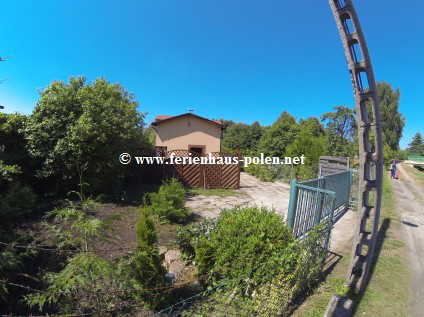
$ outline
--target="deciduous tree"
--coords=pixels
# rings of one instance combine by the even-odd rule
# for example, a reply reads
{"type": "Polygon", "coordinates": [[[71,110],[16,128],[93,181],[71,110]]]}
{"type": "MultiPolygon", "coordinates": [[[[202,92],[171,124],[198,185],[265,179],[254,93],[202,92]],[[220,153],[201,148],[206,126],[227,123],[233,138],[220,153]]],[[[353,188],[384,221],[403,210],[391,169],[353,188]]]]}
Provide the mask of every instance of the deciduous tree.
{"type": "Polygon", "coordinates": [[[118,155],[123,152],[129,152],[133,149],[142,146],[144,140],[142,132],[144,114],[137,111],[138,104],[133,95],[126,91],[119,83],[111,84],[104,78],[96,79],[92,84],[87,84],[85,77],[71,77],[69,83],[55,81],[40,93],[41,98],[29,119],[25,130],[28,143],[28,150],[31,156],[40,160],[43,165],[38,172],[39,177],[49,181],[51,191],[58,188],[67,190],[74,188],[78,182],[77,172],[82,166],[86,166],[85,182],[90,184],[90,190],[103,192],[111,188],[124,174],[124,170],[118,160],[118,155]]]}
{"type": "Polygon", "coordinates": [[[329,153],[330,155],[341,156],[353,156],[355,152],[353,148],[354,139],[356,128],[355,114],[354,110],[344,106],[337,106],[333,108],[334,112],[326,112],[321,117],[321,122],[326,122],[327,132],[327,141],[329,153]]]}
{"type": "Polygon", "coordinates": [[[298,132],[299,128],[295,118],[286,111],[284,111],[277,120],[270,128],[265,130],[258,144],[258,149],[266,155],[271,156],[277,156],[281,157],[284,156],[287,148],[294,140],[298,132]]]}
{"type": "Polygon", "coordinates": [[[393,151],[397,151],[399,148],[399,142],[402,136],[403,129],[405,125],[405,119],[399,111],[399,106],[400,92],[398,87],[395,91],[390,84],[384,81],[377,83],[377,90],[381,116],[382,132],[383,142],[389,145],[393,151]]]}

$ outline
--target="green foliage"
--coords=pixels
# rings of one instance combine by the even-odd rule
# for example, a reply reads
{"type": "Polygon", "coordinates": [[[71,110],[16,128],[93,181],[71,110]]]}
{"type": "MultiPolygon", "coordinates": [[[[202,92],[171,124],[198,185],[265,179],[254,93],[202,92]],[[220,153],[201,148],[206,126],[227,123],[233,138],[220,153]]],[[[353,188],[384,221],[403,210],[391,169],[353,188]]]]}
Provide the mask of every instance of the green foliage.
{"type": "Polygon", "coordinates": [[[401,139],[404,126],[405,126],[405,119],[399,111],[399,106],[400,92],[398,87],[395,91],[390,84],[384,81],[377,83],[377,88],[378,96],[381,118],[382,130],[383,142],[388,145],[393,151],[397,151],[399,148],[399,140],[401,139]]]}
{"type": "Polygon", "coordinates": [[[297,297],[303,292],[308,291],[318,283],[327,254],[324,245],[327,234],[323,223],[309,232],[308,236],[302,241],[291,244],[281,258],[280,266],[276,269],[270,282],[262,285],[258,289],[252,301],[251,308],[255,316],[290,316],[295,307],[293,303],[297,297]]]}
{"type": "Polygon", "coordinates": [[[0,160],[2,160],[9,165],[17,165],[22,168],[28,166],[28,154],[25,148],[26,142],[23,131],[26,125],[28,117],[19,113],[7,114],[0,112],[0,160]]]}
{"type": "Polygon", "coordinates": [[[30,187],[26,185],[22,185],[18,183],[14,183],[6,194],[0,195],[0,217],[8,218],[9,219],[13,218],[14,219],[27,215],[32,212],[35,206],[36,200],[36,196],[30,187]]]}
{"type": "Polygon", "coordinates": [[[242,123],[233,123],[227,128],[223,134],[222,142],[222,146],[226,151],[235,152],[242,150],[245,152],[251,150],[255,150],[260,139],[262,134],[262,129],[259,123],[257,121],[250,125],[242,123]]]}
{"type": "Polygon", "coordinates": [[[392,150],[392,149],[388,144],[384,144],[383,151],[384,160],[384,164],[386,167],[387,168],[390,166],[391,162],[397,155],[397,151],[392,150]]]}
{"type": "MultiPolygon", "coordinates": [[[[21,270],[25,260],[35,255],[35,252],[30,248],[23,250],[19,252],[12,246],[0,246],[0,280],[5,280],[12,281],[21,270]]],[[[6,284],[0,283],[0,305],[2,308],[3,304],[9,304],[15,300],[14,296],[16,296],[15,292],[10,292],[6,284]]]]}
{"type": "Polygon", "coordinates": [[[260,140],[258,144],[258,151],[263,153],[268,156],[284,157],[286,149],[293,141],[298,131],[298,125],[295,118],[287,112],[285,110],[269,129],[267,129],[264,131],[260,140]]]}
{"type": "Polygon", "coordinates": [[[59,81],[55,81],[40,93],[41,97],[34,111],[29,118],[25,128],[25,132],[28,143],[28,149],[31,156],[41,161],[42,166],[38,173],[39,177],[46,180],[45,184],[49,185],[48,190],[53,191],[59,189],[66,192],[78,183],[77,165],[87,166],[86,179],[91,191],[106,192],[124,177],[126,169],[118,162],[118,155],[123,152],[132,152],[129,150],[142,146],[145,142],[142,131],[144,114],[137,112],[138,104],[133,95],[129,93],[119,84],[111,84],[104,78],[97,79],[91,84],[86,84],[84,77],[71,77],[69,84],[59,81]]]}
{"type": "Polygon", "coordinates": [[[357,146],[354,140],[357,128],[356,126],[355,111],[345,106],[337,106],[333,108],[334,112],[326,112],[321,117],[321,121],[326,122],[327,130],[326,128],[327,149],[329,155],[338,156],[344,156],[353,157],[357,152],[357,146]]]}
{"type": "Polygon", "coordinates": [[[319,280],[327,253],[324,247],[327,236],[326,224],[322,224],[311,230],[306,238],[301,241],[294,241],[290,231],[284,224],[279,216],[263,208],[254,207],[224,211],[208,230],[186,231],[187,236],[191,236],[190,240],[194,250],[197,267],[199,274],[210,274],[207,284],[218,285],[225,284],[223,291],[215,293],[201,305],[193,310],[200,316],[214,316],[218,311],[218,315],[263,316],[288,316],[293,311],[296,298],[303,292],[310,290],[319,280]]]}
{"type": "Polygon", "coordinates": [[[253,164],[251,164],[246,167],[244,167],[244,171],[258,178],[262,181],[269,182],[273,182],[276,178],[277,173],[276,170],[267,165],[253,164]]]}
{"type": "Polygon", "coordinates": [[[137,231],[138,243],[139,247],[146,246],[152,247],[157,241],[157,235],[155,229],[154,224],[152,220],[149,216],[148,213],[148,209],[145,207],[143,207],[140,212],[140,217],[139,221],[137,225],[137,231]]]}
{"type": "Polygon", "coordinates": [[[41,277],[46,290],[41,293],[30,294],[25,297],[26,303],[31,306],[43,310],[47,307],[61,313],[78,313],[92,311],[95,316],[104,316],[125,308],[130,300],[137,300],[146,305],[155,306],[166,298],[165,294],[150,289],[166,286],[165,275],[166,271],[161,265],[161,261],[156,245],[156,234],[153,222],[147,213],[146,207],[141,210],[139,222],[137,226],[138,245],[135,251],[130,253],[116,262],[112,262],[95,254],[94,242],[107,239],[113,222],[119,215],[103,220],[96,218],[93,212],[98,203],[91,199],[84,199],[79,203],[70,203],[69,207],[54,210],[46,215],[55,217],[55,224],[49,227],[58,248],[76,248],[76,254],[68,258],[64,268],[58,272],[47,272],[41,277]]]}
{"type": "Polygon", "coordinates": [[[316,118],[315,120],[311,120],[309,124],[305,123],[301,125],[300,131],[293,142],[288,147],[286,152],[287,156],[296,157],[305,156],[305,164],[296,165],[293,167],[295,176],[299,180],[303,180],[317,177],[317,167],[319,163],[319,157],[328,153],[327,145],[325,141],[324,132],[320,127],[318,120],[316,118]]]}
{"type": "Polygon", "coordinates": [[[0,159],[0,190],[5,190],[7,184],[14,180],[16,176],[20,174],[21,173],[21,169],[16,165],[7,165],[2,161],[0,159]]]}
{"type": "Polygon", "coordinates": [[[170,180],[167,180],[165,184],[162,185],[157,193],[151,193],[149,196],[151,204],[150,207],[153,213],[157,215],[161,220],[165,221],[169,221],[173,223],[183,223],[187,221],[190,215],[190,213],[185,206],[185,197],[186,191],[184,187],[177,179],[174,178],[170,180]]]}
{"type": "Polygon", "coordinates": [[[136,250],[128,256],[123,258],[119,263],[118,268],[119,275],[122,275],[122,284],[120,287],[124,289],[136,289],[136,292],[130,292],[128,295],[136,299],[141,299],[147,304],[153,307],[164,302],[167,297],[165,293],[151,289],[166,286],[166,282],[165,278],[166,270],[161,264],[161,259],[157,248],[155,244],[157,237],[153,221],[150,219],[147,208],[143,207],[140,213],[140,218],[137,227],[138,246],[136,250]]]}
{"type": "Polygon", "coordinates": [[[116,214],[105,219],[101,220],[95,216],[94,210],[99,204],[96,200],[90,198],[83,199],[79,202],[74,202],[68,201],[68,206],[61,208],[57,208],[50,212],[46,213],[45,218],[54,217],[54,223],[45,225],[50,234],[51,238],[55,240],[56,245],[60,248],[75,248],[81,251],[87,252],[92,251],[94,243],[97,239],[107,239],[109,233],[112,229],[112,224],[122,216],[120,214],[116,214]]]}
{"type": "Polygon", "coordinates": [[[274,273],[260,268],[263,264],[269,262],[282,252],[293,240],[292,235],[280,216],[264,208],[251,207],[249,208],[237,208],[223,212],[216,221],[215,228],[198,239],[195,245],[195,259],[199,274],[212,273],[207,283],[219,283],[224,280],[236,284],[243,284],[242,288],[247,289],[252,285],[258,284],[270,278],[274,273]]]}
{"type": "Polygon", "coordinates": [[[407,150],[407,152],[409,155],[413,155],[424,156],[424,143],[421,133],[417,132],[414,136],[411,142],[411,143],[408,144],[409,146],[407,150]]]}
{"type": "Polygon", "coordinates": [[[91,253],[80,253],[69,259],[64,269],[58,273],[49,272],[44,275],[43,280],[47,287],[45,293],[33,293],[25,296],[25,300],[29,306],[35,307],[36,305],[41,311],[46,307],[56,307],[60,313],[79,312],[85,312],[88,310],[103,311],[113,309],[119,302],[119,297],[112,293],[107,292],[110,288],[116,289],[119,282],[115,266],[111,262],[91,253]]]}
{"type": "Polygon", "coordinates": [[[210,232],[216,228],[216,220],[207,218],[202,221],[198,223],[189,226],[183,229],[178,229],[176,242],[184,258],[189,261],[193,261],[196,254],[195,247],[200,239],[205,236],[209,235],[210,232]]]}

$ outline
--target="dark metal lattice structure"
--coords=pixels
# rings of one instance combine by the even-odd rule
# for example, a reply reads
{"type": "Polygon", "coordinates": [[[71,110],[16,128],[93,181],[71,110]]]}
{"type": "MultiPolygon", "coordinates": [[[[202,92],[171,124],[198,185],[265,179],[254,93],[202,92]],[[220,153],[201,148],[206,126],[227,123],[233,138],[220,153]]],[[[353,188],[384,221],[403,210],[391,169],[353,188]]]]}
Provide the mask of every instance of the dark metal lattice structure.
{"type": "Polygon", "coordinates": [[[329,0],[341,37],[353,85],[357,116],[360,166],[359,171],[359,221],[356,230],[350,263],[345,284],[361,293],[364,290],[367,280],[373,256],[378,227],[382,193],[382,174],[383,164],[382,141],[380,114],[377,96],[377,90],[370,58],[366,43],[356,11],[351,0],[329,0]],[[370,135],[372,131],[375,139],[371,142],[370,135]]]}

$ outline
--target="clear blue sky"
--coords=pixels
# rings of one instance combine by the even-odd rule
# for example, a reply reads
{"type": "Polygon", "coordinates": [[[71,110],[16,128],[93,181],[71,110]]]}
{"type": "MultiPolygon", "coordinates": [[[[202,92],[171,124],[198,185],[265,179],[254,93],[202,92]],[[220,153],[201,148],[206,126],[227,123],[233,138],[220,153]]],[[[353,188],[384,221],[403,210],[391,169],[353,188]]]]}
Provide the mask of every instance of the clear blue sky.
{"type": "MultiPolygon", "coordinates": [[[[341,104],[354,107],[352,89],[338,32],[327,0],[286,1],[282,0],[163,0],[115,1],[99,0],[45,1],[6,1],[2,3],[0,15],[0,55],[15,55],[6,62],[0,64],[0,79],[9,78],[0,87],[0,102],[6,112],[31,113],[39,97],[37,89],[44,88],[53,80],[68,80],[69,76],[85,75],[89,81],[104,75],[110,82],[119,82],[135,95],[140,104],[140,111],[148,111],[147,122],[152,121],[157,114],[177,115],[193,107],[197,114],[211,118],[222,118],[251,123],[256,120],[265,125],[271,124],[284,109],[299,119],[322,114],[341,104]]],[[[356,0],[355,4],[367,39],[377,80],[384,80],[401,89],[401,111],[407,120],[401,145],[403,149],[417,131],[424,133],[424,62],[423,19],[424,1],[376,0],[372,1],[356,0]]]]}

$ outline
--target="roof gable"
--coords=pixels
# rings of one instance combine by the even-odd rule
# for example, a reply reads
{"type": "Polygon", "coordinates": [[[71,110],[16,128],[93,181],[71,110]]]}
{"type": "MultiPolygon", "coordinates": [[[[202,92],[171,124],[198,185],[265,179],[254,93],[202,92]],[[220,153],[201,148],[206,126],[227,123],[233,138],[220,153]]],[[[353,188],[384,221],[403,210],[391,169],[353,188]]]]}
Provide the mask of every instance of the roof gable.
{"type": "Polygon", "coordinates": [[[160,123],[172,120],[176,118],[178,118],[186,116],[192,116],[200,119],[210,123],[218,126],[222,129],[225,129],[225,127],[223,123],[221,121],[217,120],[212,120],[196,115],[192,113],[186,113],[179,115],[175,116],[161,115],[156,116],[155,120],[152,124],[152,126],[156,126],[160,123]]]}

